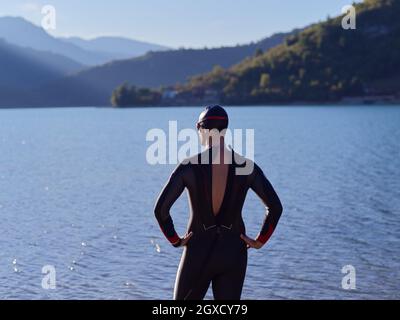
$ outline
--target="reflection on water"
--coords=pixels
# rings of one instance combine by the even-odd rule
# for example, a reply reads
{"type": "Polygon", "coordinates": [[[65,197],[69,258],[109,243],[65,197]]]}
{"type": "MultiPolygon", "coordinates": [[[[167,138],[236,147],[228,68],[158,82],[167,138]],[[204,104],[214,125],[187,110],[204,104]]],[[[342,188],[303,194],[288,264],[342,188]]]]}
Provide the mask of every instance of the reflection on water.
{"type": "MultiPolygon", "coordinates": [[[[0,215],[2,220],[0,236],[0,299],[170,299],[181,251],[168,245],[158,227],[152,213],[154,201],[173,166],[147,166],[145,159],[147,130],[156,127],[168,129],[168,120],[178,120],[179,128],[192,127],[200,108],[120,110],[80,109],[0,110],[0,215]],[[56,266],[57,290],[44,290],[41,286],[43,265],[56,266]]],[[[326,107],[230,108],[232,128],[255,128],[256,160],[278,191],[284,205],[284,212],[276,233],[266,247],[259,251],[251,251],[243,295],[245,299],[337,298],[342,299],[369,298],[400,298],[400,238],[400,154],[400,108],[377,107],[326,107]],[[356,268],[357,290],[349,291],[341,289],[342,267],[349,264],[356,268]]],[[[249,235],[256,235],[263,219],[263,209],[260,201],[250,193],[243,212],[249,235]]],[[[173,207],[173,217],[179,233],[184,233],[187,221],[188,207],[186,195],[173,207]]]]}

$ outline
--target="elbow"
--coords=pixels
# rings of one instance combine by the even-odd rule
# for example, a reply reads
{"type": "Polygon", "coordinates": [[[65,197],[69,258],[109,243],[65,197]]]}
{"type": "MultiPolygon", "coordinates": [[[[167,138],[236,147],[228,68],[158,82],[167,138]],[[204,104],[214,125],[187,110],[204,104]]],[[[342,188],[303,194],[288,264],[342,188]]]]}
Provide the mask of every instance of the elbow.
{"type": "Polygon", "coordinates": [[[279,214],[280,216],[283,212],[283,206],[281,202],[279,202],[278,209],[279,214]]]}
{"type": "Polygon", "coordinates": [[[280,217],[283,211],[283,207],[281,202],[279,200],[276,205],[274,207],[274,211],[276,216],[279,217],[280,217]]]}

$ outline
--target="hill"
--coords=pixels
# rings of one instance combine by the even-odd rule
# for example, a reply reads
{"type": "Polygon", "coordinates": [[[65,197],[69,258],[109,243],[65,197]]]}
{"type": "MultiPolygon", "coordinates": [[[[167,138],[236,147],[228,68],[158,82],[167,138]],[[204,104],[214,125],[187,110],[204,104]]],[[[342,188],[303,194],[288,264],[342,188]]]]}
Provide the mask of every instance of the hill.
{"type": "Polygon", "coordinates": [[[71,37],[65,38],[63,40],[73,44],[85,50],[102,53],[107,60],[104,63],[114,60],[121,60],[141,56],[151,51],[161,51],[170,50],[170,48],[154,44],[121,37],[100,37],[88,40],[77,37],[71,37]]]}
{"type": "Polygon", "coordinates": [[[179,93],[176,97],[175,103],[192,104],[203,103],[210,96],[224,104],[256,104],[306,102],[335,102],[345,97],[364,96],[370,94],[395,94],[399,87],[393,85],[382,88],[382,84],[390,82],[398,76],[400,69],[400,0],[367,0],[356,6],[357,16],[357,30],[346,30],[341,27],[342,16],[331,19],[311,26],[298,34],[288,37],[284,43],[257,57],[251,57],[232,67],[224,70],[220,69],[192,78],[188,83],[176,87],[179,93]],[[375,84],[380,83],[379,90],[375,84]]]}
{"type": "Polygon", "coordinates": [[[210,49],[184,49],[156,52],[152,52],[137,58],[112,62],[101,66],[91,68],[48,84],[46,92],[36,103],[41,104],[43,103],[58,106],[70,105],[74,106],[91,105],[110,105],[110,98],[114,88],[125,82],[138,86],[152,87],[154,88],[173,85],[179,82],[185,82],[192,76],[209,71],[215,66],[229,67],[254,54],[257,49],[268,50],[280,43],[289,35],[294,34],[297,30],[290,33],[279,33],[255,43],[233,47],[226,47],[210,49]],[[58,98],[62,95],[66,98],[62,101],[58,98]]]}
{"type": "Polygon", "coordinates": [[[46,51],[65,56],[78,62],[83,65],[90,66],[100,65],[114,60],[130,58],[142,55],[151,50],[165,50],[166,48],[158,45],[146,43],[134,40],[117,37],[102,37],[89,40],[84,40],[80,38],[56,38],[49,34],[42,28],[20,17],[7,17],[0,17],[0,37],[15,45],[26,47],[42,51],[46,51]]]}
{"type": "Polygon", "coordinates": [[[60,55],[48,52],[35,50],[29,48],[25,48],[10,44],[0,38],[0,105],[7,106],[15,103],[15,101],[27,103],[27,96],[29,91],[33,88],[64,76],[69,73],[74,72],[82,68],[82,65],[70,59],[60,55]]]}

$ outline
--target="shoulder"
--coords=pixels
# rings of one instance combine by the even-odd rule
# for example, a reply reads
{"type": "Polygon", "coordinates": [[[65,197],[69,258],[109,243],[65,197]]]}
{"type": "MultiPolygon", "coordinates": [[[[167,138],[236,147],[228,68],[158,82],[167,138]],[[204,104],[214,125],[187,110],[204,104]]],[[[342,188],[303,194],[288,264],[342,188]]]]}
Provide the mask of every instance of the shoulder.
{"type": "Polygon", "coordinates": [[[187,172],[187,171],[192,169],[192,164],[197,164],[199,159],[200,153],[193,156],[186,158],[179,163],[178,164],[175,169],[173,173],[182,173],[187,172]]]}
{"type": "Polygon", "coordinates": [[[237,172],[241,175],[246,175],[252,178],[262,172],[260,168],[254,161],[254,160],[247,158],[240,154],[234,151],[233,152],[233,162],[236,168],[237,172]]]}
{"type": "Polygon", "coordinates": [[[179,166],[185,167],[189,167],[193,164],[197,164],[202,153],[199,153],[190,157],[185,158],[184,160],[180,162],[179,166]]]}

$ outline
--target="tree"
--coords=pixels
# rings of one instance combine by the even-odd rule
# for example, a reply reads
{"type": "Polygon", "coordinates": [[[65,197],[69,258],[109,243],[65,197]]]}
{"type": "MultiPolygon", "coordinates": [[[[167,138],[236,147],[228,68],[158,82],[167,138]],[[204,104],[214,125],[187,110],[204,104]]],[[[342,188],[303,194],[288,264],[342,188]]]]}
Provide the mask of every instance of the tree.
{"type": "Polygon", "coordinates": [[[259,57],[259,56],[263,55],[264,52],[263,51],[261,48],[257,48],[254,55],[255,57],[259,57]]]}
{"type": "Polygon", "coordinates": [[[264,74],[261,74],[260,83],[259,85],[260,87],[265,89],[266,88],[270,85],[270,75],[266,73],[262,73],[264,74]]]}
{"type": "Polygon", "coordinates": [[[118,107],[141,106],[158,105],[161,100],[161,93],[159,90],[155,90],[147,88],[136,88],[135,86],[131,86],[126,83],[115,89],[112,94],[111,101],[113,106],[118,107]]]}
{"type": "Polygon", "coordinates": [[[111,101],[112,105],[115,107],[124,107],[128,106],[135,100],[134,97],[135,87],[131,87],[126,83],[125,83],[120,86],[116,88],[112,94],[111,101]]]}

